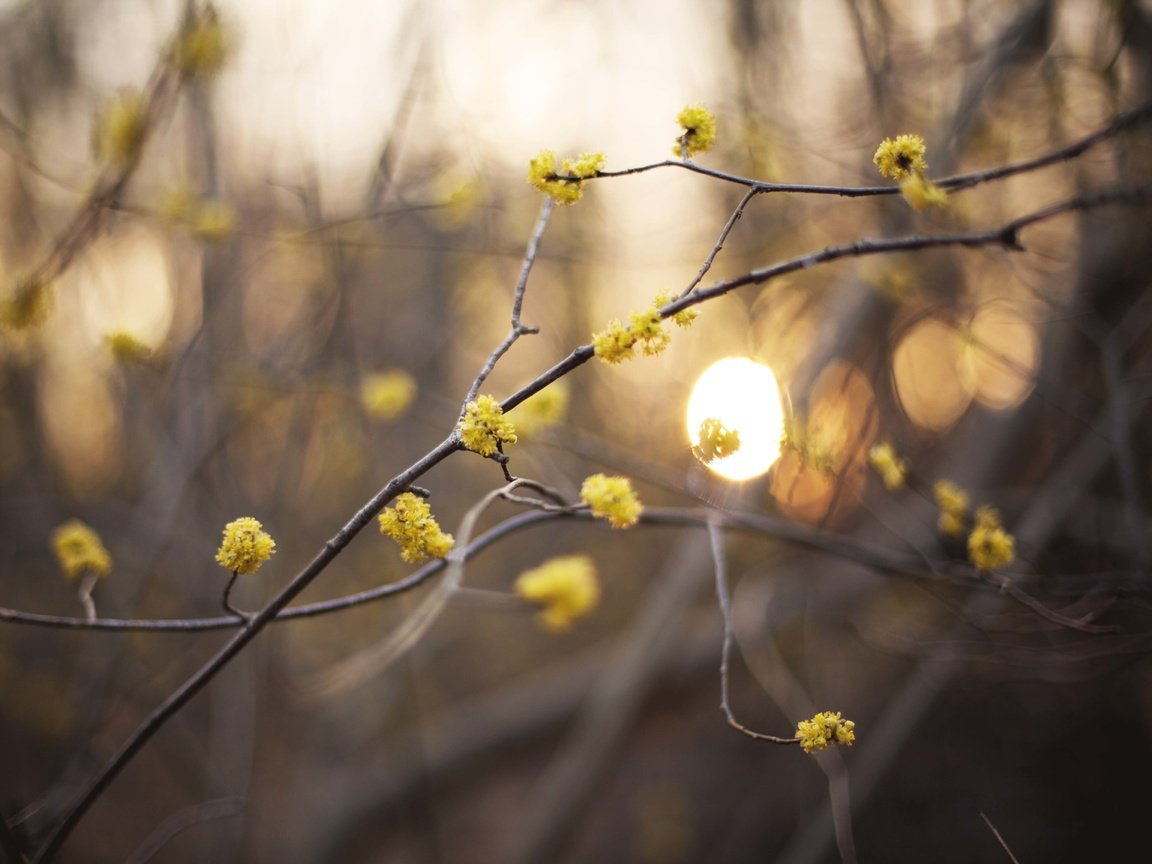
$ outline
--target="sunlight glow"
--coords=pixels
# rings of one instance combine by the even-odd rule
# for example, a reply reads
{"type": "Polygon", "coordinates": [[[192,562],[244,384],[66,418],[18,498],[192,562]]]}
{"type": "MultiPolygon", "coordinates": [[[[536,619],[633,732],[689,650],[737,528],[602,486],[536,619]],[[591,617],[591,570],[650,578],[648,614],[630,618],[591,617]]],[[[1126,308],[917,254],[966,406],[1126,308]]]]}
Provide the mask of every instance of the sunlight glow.
{"type": "Polygon", "coordinates": [[[784,422],[782,400],[775,376],[769,367],[744,357],[729,357],[716,362],[703,373],[695,384],[687,406],[686,427],[689,440],[695,445],[702,421],[715,417],[729,429],[735,429],[740,435],[740,448],[730,456],[713,460],[708,466],[714,472],[732,480],[747,480],[761,475],[768,471],[779,456],[784,422]]]}

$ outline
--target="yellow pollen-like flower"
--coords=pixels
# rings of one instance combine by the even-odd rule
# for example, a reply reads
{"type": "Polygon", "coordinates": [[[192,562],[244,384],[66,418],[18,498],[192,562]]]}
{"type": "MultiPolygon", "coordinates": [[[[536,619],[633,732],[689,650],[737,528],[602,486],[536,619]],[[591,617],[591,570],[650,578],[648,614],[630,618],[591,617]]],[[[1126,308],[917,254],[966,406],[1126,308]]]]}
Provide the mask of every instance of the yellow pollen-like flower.
{"type": "Polygon", "coordinates": [[[98,534],[86,524],[78,520],[70,520],[55,529],[52,536],[53,549],[64,575],[70,580],[74,580],[85,573],[91,573],[103,578],[111,571],[112,561],[98,534]]]}
{"type": "Polygon", "coordinates": [[[461,440],[466,448],[487,457],[496,453],[502,444],[512,444],[518,440],[514,425],[504,414],[500,405],[492,396],[482,395],[467,403],[464,415],[459,422],[458,427],[461,440]]]}
{"type": "Polygon", "coordinates": [[[966,515],[969,505],[969,498],[967,493],[953,482],[945,479],[937,481],[934,485],[933,490],[934,499],[941,511],[960,516],[966,515]]]}
{"type": "Polygon", "coordinates": [[[49,284],[39,280],[31,280],[18,285],[12,293],[0,299],[0,326],[15,331],[21,331],[38,326],[44,322],[51,313],[53,306],[53,296],[49,284]]]}
{"type": "Polygon", "coordinates": [[[648,309],[631,313],[629,329],[644,355],[649,356],[657,355],[664,351],[670,343],[671,337],[663,326],[663,322],[658,308],[654,306],[648,309]]]}
{"type": "Polygon", "coordinates": [[[192,230],[198,236],[206,240],[217,241],[225,239],[234,231],[236,220],[236,212],[228,203],[216,200],[203,200],[199,205],[192,217],[192,230]]]}
{"type": "Polygon", "coordinates": [[[677,138],[673,150],[674,155],[686,158],[707,151],[716,143],[717,129],[716,119],[703,104],[692,104],[683,108],[677,117],[677,121],[684,132],[677,138]]]}
{"type": "Polygon", "coordinates": [[[997,525],[991,526],[978,524],[971,532],[968,539],[968,556],[972,564],[980,570],[989,571],[1012,563],[1014,559],[1014,538],[997,525]]]}
{"type": "Polygon", "coordinates": [[[924,139],[920,135],[904,134],[894,139],[885,138],[874,154],[873,161],[882,176],[899,182],[912,173],[926,171],[927,165],[924,157],[926,150],[924,139]]]}
{"type": "Polygon", "coordinates": [[[108,102],[98,115],[94,130],[94,146],[99,157],[118,166],[126,165],[137,157],[144,141],[146,130],[145,105],[140,93],[126,90],[108,102]]]}
{"type": "Polygon", "coordinates": [[[900,181],[901,195],[912,208],[919,212],[930,206],[942,206],[947,203],[948,197],[947,191],[937,186],[920,172],[916,170],[900,181]]]}
{"type": "Polygon", "coordinates": [[[636,524],[644,509],[627,478],[620,476],[609,476],[599,473],[586,478],[582,485],[580,496],[582,501],[590,507],[593,516],[607,520],[613,528],[627,528],[636,524]]]}
{"type": "Polygon", "coordinates": [[[907,463],[897,455],[893,446],[889,441],[878,443],[868,451],[868,462],[881,477],[887,490],[895,490],[903,487],[907,477],[907,463]]]}
{"type": "Polygon", "coordinates": [[[556,154],[549,150],[542,150],[529,162],[528,180],[535,188],[551,197],[559,204],[571,204],[580,199],[583,192],[583,181],[598,174],[603,168],[605,158],[602,153],[591,153],[583,154],[576,159],[565,159],[559,169],[556,154]]]}
{"type": "MultiPolygon", "coordinates": [[[[699,307],[692,306],[679,310],[671,315],[671,320],[678,326],[684,329],[688,329],[699,315],[699,307]]],[[[668,292],[660,292],[654,300],[655,307],[662,307],[668,303],[673,299],[672,295],[668,292]]]]}
{"type": "Polygon", "coordinates": [[[239,574],[254,574],[274,553],[276,544],[272,537],[262,529],[262,524],[253,517],[241,517],[227,524],[223,531],[223,539],[215,559],[224,568],[239,574]]]}
{"type": "Polygon", "coordinates": [[[179,35],[172,49],[172,63],[187,77],[208,77],[219,71],[227,59],[229,52],[229,38],[214,8],[209,7],[185,27],[179,35]]]}
{"type": "Polygon", "coordinates": [[[841,712],[819,712],[809,720],[803,720],[798,723],[796,736],[802,749],[807,753],[827,748],[833,744],[852,746],[855,740],[855,722],[841,718],[841,712]]]}
{"type": "Polygon", "coordinates": [[[1002,519],[998,509],[991,505],[984,504],[977,508],[973,516],[974,526],[978,528],[997,528],[1002,527],[1002,519]]]}
{"type": "Polygon", "coordinates": [[[612,320],[606,330],[594,334],[592,342],[595,356],[604,362],[613,365],[632,358],[634,345],[636,340],[630,329],[618,320],[612,320]]]}
{"type": "Polygon", "coordinates": [[[546,628],[555,632],[569,630],[574,621],[586,615],[596,607],[600,598],[600,589],[594,564],[588,556],[565,556],[551,559],[538,567],[524,572],[516,580],[515,591],[522,598],[541,607],[539,619],[546,628]]]}
{"type": "Polygon", "coordinates": [[[938,518],[938,530],[946,536],[953,537],[959,537],[964,533],[966,526],[966,518],[962,515],[958,515],[944,511],[941,511],[938,518]]]}
{"type": "Polygon", "coordinates": [[[739,450],[741,444],[739,432],[734,429],[728,429],[718,418],[710,417],[702,421],[699,429],[697,441],[693,449],[694,454],[707,465],[716,459],[721,459],[731,455],[739,450]]]}
{"type": "Polygon", "coordinates": [[[417,389],[416,380],[407,372],[400,369],[390,369],[368,375],[361,381],[360,392],[361,403],[367,414],[382,420],[391,421],[403,416],[414,400],[417,389]]]}
{"type": "Polygon", "coordinates": [[[603,170],[606,158],[602,152],[581,154],[576,160],[565,159],[563,164],[565,169],[577,177],[583,179],[593,177],[603,170]]]}
{"type": "Polygon", "coordinates": [[[153,349],[133,335],[125,331],[114,331],[105,335],[104,339],[113,356],[122,363],[145,363],[153,357],[153,349]]]}
{"type": "Polygon", "coordinates": [[[419,563],[430,557],[442,558],[450,552],[454,544],[453,536],[442,531],[431,511],[429,504],[422,498],[409,491],[398,496],[378,517],[381,533],[393,539],[400,546],[402,559],[409,563],[419,563]]]}
{"type": "Polygon", "coordinates": [[[631,313],[630,324],[626,326],[618,320],[611,321],[606,330],[594,334],[592,342],[595,357],[611,365],[630,359],[634,356],[634,347],[638,345],[645,356],[653,356],[662,353],[670,343],[671,337],[664,327],[658,303],[647,309],[631,313]]]}
{"type": "Polygon", "coordinates": [[[513,420],[518,436],[522,438],[533,437],[542,431],[563,421],[566,415],[570,397],[570,392],[567,379],[562,378],[555,381],[523,402],[509,413],[509,417],[513,420]]]}

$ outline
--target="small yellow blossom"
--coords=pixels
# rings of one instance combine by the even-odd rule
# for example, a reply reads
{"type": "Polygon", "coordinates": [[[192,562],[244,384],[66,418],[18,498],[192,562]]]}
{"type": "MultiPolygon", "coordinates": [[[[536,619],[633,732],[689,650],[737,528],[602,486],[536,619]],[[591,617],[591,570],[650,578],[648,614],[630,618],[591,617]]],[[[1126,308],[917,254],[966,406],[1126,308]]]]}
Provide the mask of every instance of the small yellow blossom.
{"type": "Polygon", "coordinates": [[[223,539],[215,558],[216,562],[226,569],[239,574],[254,574],[274,553],[276,544],[272,537],[262,529],[262,524],[253,517],[241,517],[227,524],[223,531],[223,539]]]}
{"type": "Polygon", "coordinates": [[[819,712],[809,720],[803,720],[798,723],[796,736],[799,740],[801,748],[807,753],[826,748],[833,744],[852,746],[855,740],[854,721],[842,719],[840,712],[819,712]]]}
{"type": "Polygon", "coordinates": [[[886,488],[891,491],[902,488],[905,484],[907,476],[907,462],[898,456],[892,444],[887,440],[872,447],[868,453],[868,460],[873,469],[880,475],[886,488]]]}
{"type": "Polygon", "coordinates": [[[593,516],[605,519],[615,528],[627,528],[636,524],[643,510],[642,506],[628,479],[621,476],[607,476],[601,473],[587,477],[581,486],[581,500],[590,507],[593,516]]]}
{"type": "Polygon", "coordinates": [[[947,536],[958,536],[963,532],[969,505],[969,497],[965,491],[947,479],[937,481],[933,488],[933,497],[940,510],[940,518],[938,524],[939,530],[947,536]]]}
{"type": "Polygon", "coordinates": [[[894,139],[885,138],[874,155],[873,160],[882,176],[899,182],[912,173],[925,171],[928,167],[924,157],[926,151],[925,142],[921,136],[912,134],[903,134],[894,139]]]}
{"type": "Polygon", "coordinates": [[[565,169],[569,171],[578,178],[585,179],[596,176],[603,169],[606,159],[603,153],[583,153],[575,160],[566,159],[563,164],[565,169]]]}
{"type": "Polygon", "coordinates": [[[78,520],[70,520],[55,529],[52,536],[53,548],[61,568],[68,580],[74,580],[85,573],[91,573],[99,577],[106,576],[111,570],[112,562],[109,554],[103,545],[98,534],[86,524],[78,520]]]}
{"type": "Polygon", "coordinates": [[[604,362],[613,365],[632,358],[636,339],[628,327],[624,325],[618,320],[612,320],[606,330],[594,334],[592,342],[595,356],[604,362]]]}
{"type": "Polygon", "coordinates": [[[785,419],[780,444],[781,451],[792,451],[801,466],[832,477],[835,473],[838,456],[838,445],[818,422],[798,416],[790,416],[785,419]]]}
{"type": "Polygon", "coordinates": [[[946,536],[953,537],[959,537],[964,533],[966,526],[966,520],[964,516],[952,513],[941,511],[938,518],[938,530],[946,536]]]}
{"type": "Polygon", "coordinates": [[[685,158],[708,151],[715,144],[717,136],[717,128],[716,119],[706,107],[701,104],[692,104],[683,108],[676,118],[683,131],[676,141],[673,150],[674,154],[685,158]]]}
{"type": "Polygon", "coordinates": [[[172,62],[180,72],[189,77],[207,77],[219,72],[229,55],[229,38],[214,8],[210,6],[183,28],[172,49],[172,62]]]}
{"type": "Polygon", "coordinates": [[[131,162],[138,156],[144,141],[146,130],[145,104],[140,94],[134,91],[125,91],[109,101],[100,112],[96,121],[93,140],[96,152],[99,157],[118,166],[123,166],[131,162]]]}
{"type": "Polygon", "coordinates": [[[978,525],[971,532],[968,539],[968,556],[972,564],[980,570],[989,571],[1012,563],[1014,559],[1014,538],[998,525],[978,525]]]}
{"type": "Polygon", "coordinates": [[[974,526],[978,528],[997,528],[1002,527],[1002,520],[998,509],[991,505],[985,504],[977,508],[973,516],[974,526]]]}
{"type": "Polygon", "coordinates": [[[167,188],[163,192],[157,207],[159,215],[173,222],[184,223],[190,222],[198,202],[196,194],[189,185],[182,183],[167,188]]]}
{"type": "Polygon", "coordinates": [[[360,386],[360,400],[365,411],[371,416],[384,421],[391,421],[399,418],[407,411],[415,398],[417,387],[415,379],[407,372],[400,369],[390,369],[364,376],[360,386]]]}
{"type": "Polygon", "coordinates": [[[731,455],[740,449],[741,442],[738,430],[727,428],[718,418],[710,417],[702,421],[699,429],[697,441],[692,451],[705,463],[710,463],[716,459],[721,459],[731,455]]]}
{"type": "Polygon", "coordinates": [[[206,240],[217,241],[225,239],[234,231],[236,220],[236,214],[234,209],[226,202],[215,200],[205,200],[200,202],[192,216],[191,225],[192,231],[198,236],[206,240]]]}
{"type": "Polygon", "coordinates": [[[583,192],[583,180],[596,176],[603,168],[606,159],[602,153],[586,153],[575,159],[565,159],[559,169],[556,154],[549,150],[542,150],[529,162],[528,180],[538,190],[550,196],[559,204],[571,204],[580,199],[583,192]]]}
{"type": "Polygon", "coordinates": [[[631,313],[629,329],[644,355],[649,356],[657,355],[664,351],[670,343],[671,337],[664,328],[659,309],[654,306],[645,310],[631,313]]]}
{"type": "Polygon", "coordinates": [[[939,187],[917,170],[900,181],[901,195],[910,206],[917,211],[922,211],[930,206],[942,206],[947,203],[948,197],[947,191],[939,187]]]}
{"type": "Polygon", "coordinates": [[[419,563],[430,557],[442,558],[450,552],[454,544],[453,536],[442,531],[431,511],[429,504],[422,498],[409,491],[399,495],[378,517],[381,533],[393,539],[400,546],[402,559],[409,563],[419,563]]]}
{"type": "MultiPolygon", "coordinates": [[[[689,328],[693,323],[700,313],[698,307],[692,306],[680,310],[672,314],[671,319],[676,325],[684,329],[689,328]]],[[[674,299],[672,295],[668,292],[660,292],[654,300],[654,304],[657,308],[662,307],[674,299]]]]}
{"type": "Polygon", "coordinates": [[[540,566],[522,573],[515,582],[515,591],[520,597],[542,607],[539,617],[542,624],[548,629],[555,632],[568,630],[574,621],[586,615],[597,606],[600,596],[600,589],[594,564],[588,556],[565,556],[551,559],[540,566]]]}
{"type": "Polygon", "coordinates": [[[630,324],[626,326],[618,320],[611,321],[606,330],[594,334],[592,342],[595,356],[604,362],[613,365],[632,358],[634,346],[639,345],[643,354],[647,356],[654,356],[665,350],[670,343],[671,337],[663,325],[658,303],[644,310],[630,313],[630,324]]]}
{"type": "Polygon", "coordinates": [[[509,416],[513,421],[519,437],[526,438],[533,437],[542,431],[563,421],[566,415],[570,397],[570,392],[567,379],[562,378],[555,381],[523,402],[510,412],[509,416]]]}
{"type": "Polygon", "coordinates": [[[43,323],[51,313],[53,306],[53,298],[50,285],[40,280],[32,280],[20,283],[12,293],[0,299],[0,326],[15,331],[20,331],[36,327],[43,323]]]}
{"type": "Polygon", "coordinates": [[[104,338],[107,345],[113,356],[122,363],[145,363],[153,357],[153,349],[133,335],[125,331],[114,331],[106,334],[104,338]]]}
{"type": "Polygon", "coordinates": [[[487,457],[496,453],[502,444],[512,444],[518,440],[513,423],[504,414],[500,405],[492,396],[482,395],[467,403],[464,415],[458,423],[458,428],[462,442],[466,448],[487,457]]]}

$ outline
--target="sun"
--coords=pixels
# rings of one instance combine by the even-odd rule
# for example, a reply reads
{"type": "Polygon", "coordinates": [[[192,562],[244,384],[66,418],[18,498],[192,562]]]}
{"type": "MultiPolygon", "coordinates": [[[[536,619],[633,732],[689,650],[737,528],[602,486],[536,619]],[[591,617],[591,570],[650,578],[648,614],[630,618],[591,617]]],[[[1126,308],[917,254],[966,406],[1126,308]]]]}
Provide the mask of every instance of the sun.
{"type": "Polygon", "coordinates": [[[778,383],[771,369],[746,357],[729,357],[716,362],[701,374],[692,391],[686,410],[686,427],[689,440],[695,445],[703,420],[716,418],[726,427],[739,433],[740,446],[736,453],[707,463],[711,470],[728,479],[740,481],[755,478],[767,472],[779,456],[784,424],[784,412],[778,383]]]}

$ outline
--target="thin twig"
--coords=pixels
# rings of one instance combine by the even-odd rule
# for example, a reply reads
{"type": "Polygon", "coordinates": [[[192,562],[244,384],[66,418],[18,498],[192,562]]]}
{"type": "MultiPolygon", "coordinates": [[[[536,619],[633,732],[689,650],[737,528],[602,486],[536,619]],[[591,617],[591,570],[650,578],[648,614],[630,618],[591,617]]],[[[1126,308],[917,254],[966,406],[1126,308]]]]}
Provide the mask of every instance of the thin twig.
{"type": "MultiPolygon", "coordinates": [[[[1119,115],[1107,126],[1067,146],[1029,160],[992,169],[947,177],[933,181],[938,186],[956,191],[1042,168],[1078,157],[1088,150],[1130,128],[1152,119],[1152,102],[1135,110],[1119,115]]],[[[727,182],[747,187],[759,193],[784,193],[830,195],[844,197],[862,197],[900,194],[899,186],[850,187],[846,186],[779,183],[765,182],[705,167],[692,162],[670,159],[626,169],[600,172],[593,178],[626,176],[668,167],[677,167],[727,182]]]]}
{"type": "Polygon", "coordinates": [[[996,838],[1013,864],[1021,864],[1013,853],[1000,833],[986,815],[980,810],[978,814],[996,838]]]}
{"type": "Polygon", "coordinates": [[[729,662],[734,639],[730,599],[727,586],[727,564],[722,527],[719,521],[710,519],[707,523],[712,555],[718,600],[723,619],[723,636],[720,671],[721,697],[721,708],[730,726],[745,735],[753,739],[778,744],[796,744],[801,740],[797,737],[786,738],[753,731],[739,722],[736,718],[730,706],[729,693],[729,662]]]}
{"type": "Polygon", "coordinates": [[[754,188],[747,191],[725,224],[716,242],[710,251],[697,274],[686,288],[679,294],[677,298],[685,296],[694,290],[711,268],[718,254],[722,250],[728,236],[741,217],[744,210],[749,202],[760,192],[754,188]]]}
{"type": "Polygon", "coordinates": [[[460,448],[453,435],[392,480],[352,517],[325,545],[314,559],[208,661],[152,711],[87,785],[75,797],[32,861],[43,864],[53,860],[64,842],[86,812],[115,778],[157,731],[228,664],[266,625],[319,575],[384,506],[412,482],[460,448]]]}
{"type": "Polygon", "coordinates": [[[97,617],[94,602],[92,598],[91,593],[99,577],[98,573],[90,569],[86,569],[82,577],[78,590],[77,596],[84,610],[84,616],[86,621],[95,621],[97,617]]]}
{"type": "Polygon", "coordinates": [[[541,240],[550,220],[554,205],[551,196],[544,196],[544,201],[522,262],[521,272],[515,288],[510,332],[488,358],[472,384],[464,400],[465,404],[475,399],[483,383],[491,373],[499,359],[504,355],[521,336],[538,333],[540,328],[522,325],[521,316],[522,304],[531,270],[539,252],[541,240]]]}

